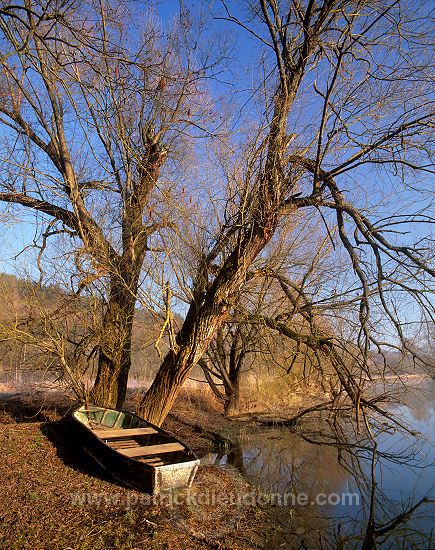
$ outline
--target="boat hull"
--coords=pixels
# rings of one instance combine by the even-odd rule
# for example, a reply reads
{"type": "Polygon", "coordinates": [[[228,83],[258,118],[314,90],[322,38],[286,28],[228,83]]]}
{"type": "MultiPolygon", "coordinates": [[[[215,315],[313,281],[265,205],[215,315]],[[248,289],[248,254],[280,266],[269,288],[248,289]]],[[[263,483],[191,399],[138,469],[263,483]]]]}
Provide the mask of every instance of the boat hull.
{"type": "MultiPolygon", "coordinates": [[[[74,438],[86,454],[114,478],[122,484],[140,491],[153,495],[176,488],[190,487],[192,483],[199,464],[199,460],[190,449],[164,430],[148,423],[136,415],[122,411],[98,407],[86,408],[82,406],[73,410],[67,417],[74,438]],[[140,426],[146,426],[154,429],[155,433],[149,440],[151,445],[156,437],[158,442],[164,441],[163,447],[169,443],[180,443],[185,449],[181,452],[163,455],[175,457],[157,466],[144,463],[138,458],[126,456],[117,449],[110,447],[110,439],[96,435],[91,427],[79,419],[83,416],[82,411],[98,411],[124,415],[129,420],[140,426]]],[[[138,448],[147,450],[146,445],[138,448]]],[[[122,437],[118,437],[117,441],[122,441],[122,437]]]]}

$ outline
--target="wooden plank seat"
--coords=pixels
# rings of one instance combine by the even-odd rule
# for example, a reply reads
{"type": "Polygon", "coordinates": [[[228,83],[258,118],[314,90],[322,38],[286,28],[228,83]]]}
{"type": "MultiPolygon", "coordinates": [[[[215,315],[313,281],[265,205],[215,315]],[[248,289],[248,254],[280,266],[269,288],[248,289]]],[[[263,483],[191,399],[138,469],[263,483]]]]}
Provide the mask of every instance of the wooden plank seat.
{"type": "Polygon", "coordinates": [[[145,463],[152,463],[161,462],[162,459],[159,457],[156,456],[152,457],[144,457],[140,460],[145,463]]]}
{"type": "Polygon", "coordinates": [[[113,439],[115,440],[110,440],[106,443],[111,447],[117,449],[137,446],[135,447],[142,446],[136,440],[132,439],[113,439]]]}
{"type": "Polygon", "coordinates": [[[134,436],[149,435],[158,433],[156,429],[149,427],[144,428],[137,428],[115,429],[99,429],[93,430],[94,434],[103,439],[108,439],[130,437],[134,436]]]}
{"type": "Polygon", "coordinates": [[[184,450],[185,447],[179,443],[167,443],[165,444],[144,446],[124,449],[119,449],[119,452],[126,456],[131,457],[138,457],[143,456],[156,455],[184,450]]]}

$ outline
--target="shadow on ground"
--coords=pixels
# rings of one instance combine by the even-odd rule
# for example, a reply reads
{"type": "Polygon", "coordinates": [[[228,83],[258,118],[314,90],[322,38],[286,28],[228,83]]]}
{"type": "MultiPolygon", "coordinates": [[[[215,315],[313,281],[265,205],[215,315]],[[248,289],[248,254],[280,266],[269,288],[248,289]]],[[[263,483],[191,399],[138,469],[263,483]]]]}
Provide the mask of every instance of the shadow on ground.
{"type": "Polygon", "coordinates": [[[111,483],[117,486],[123,486],[117,481],[110,474],[95,462],[81,447],[79,441],[72,436],[71,432],[71,428],[68,421],[63,419],[53,422],[47,422],[41,425],[40,429],[42,433],[52,444],[55,448],[58,457],[66,466],[75,470],[111,483]]]}
{"type": "Polygon", "coordinates": [[[73,403],[73,401],[59,392],[52,392],[48,393],[40,390],[36,390],[30,392],[0,393],[0,422],[4,423],[39,422],[55,421],[64,416],[73,403]]]}
{"type": "Polygon", "coordinates": [[[0,422],[5,424],[14,423],[41,423],[40,428],[41,433],[52,443],[60,460],[69,468],[96,478],[113,483],[114,485],[121,486],[118,482],[86,454],[81,447],[80,442],[75,439],[72,433],[68,422],[64,417],[74,403],[62,394],[51,394],[48,398],[46,393],[37,391],[29,393],[0,393],[0,422]]]}

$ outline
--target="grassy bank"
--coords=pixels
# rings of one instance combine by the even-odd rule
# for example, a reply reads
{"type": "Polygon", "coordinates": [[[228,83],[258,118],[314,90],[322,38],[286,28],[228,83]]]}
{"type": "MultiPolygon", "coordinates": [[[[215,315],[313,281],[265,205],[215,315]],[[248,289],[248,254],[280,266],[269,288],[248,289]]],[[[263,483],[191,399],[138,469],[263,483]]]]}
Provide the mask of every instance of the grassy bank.
{"type": "MultiPolygon", "coordinates": [[[[36,395],[16,395],[0,402],[0,449],[3,459],[0,463],[0,549],[18,549],[69,548],[73,549],[148,548],[184,549],[209,548],[231,549],[276,548],[280,543],[279,515],[290,513],[266,504],[255,504],[248,498],[253,490],[235,471],[201,465],[192,489],[169,494],[153,503],[142,494],[116,484],[83,455],[65,431],[61,417],[70,402],[60,395],[40,393],[36,395]]],[[[202,400],[200,395],[183,395],[164,426],[183,439],[200,455],[210,449],[210,439],[204,438],[204,432],[211,428],[225,432],[231,423],[223,418],[218,409],[212,410],[209,400],[202,400]]]]}

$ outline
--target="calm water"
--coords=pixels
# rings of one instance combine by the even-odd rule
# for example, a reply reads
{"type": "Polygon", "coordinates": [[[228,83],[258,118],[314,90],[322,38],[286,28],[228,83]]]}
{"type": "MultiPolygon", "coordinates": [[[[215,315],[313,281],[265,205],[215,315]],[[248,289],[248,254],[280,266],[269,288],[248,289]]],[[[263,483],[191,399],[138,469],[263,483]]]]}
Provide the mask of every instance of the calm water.
{"type": "MultiPolygon", "coordinates": [[[[345,548],[357,548],[361,546],[361,539],[349,539],[353,535],[361,535],[366,529],[372,485],[371,453],[359,452],[360,460],[350,463],[352,474],[340,465],[336,448],[307,442],[298,434],[286,428],[269,428],[253,433],[240,433],[237,444],[229,454],[212,454],[205,457],[205,461],[217,464],[235,466],[247,480],[265,493],[287,495],[290,503],[302,493],[307,495],[308,502],[301,505],[296,500],[295,517],[305,518],[300,529],[301,539],[306,536],[310,528],[324,532],[325,540],[346,539],[345,548]],[[361,482],[366,477],[367,484],[361,482]]],[[[424,502],[408,519],[399,516],[414,506],[424,497],[434,499],[434,466],[435,452],[433,442],[435,431],[434,409],[435,405],[435,382],[427,382],[401,395],[403,403],[388,409],[421,434],[417,437],[397,432],[387,431],[378,437],[378,451],[389,456],[377,459],[374,469],[376,484],[374,515],[377,528],[390,525],[395,520],[394,529],[378,537],[379,548],[435,548],[435,537],[430,537],[435,524],[433,504],[424,502]]],[[[348,459],[349,454],[342,450],[341,459],[348,459]]]]}

